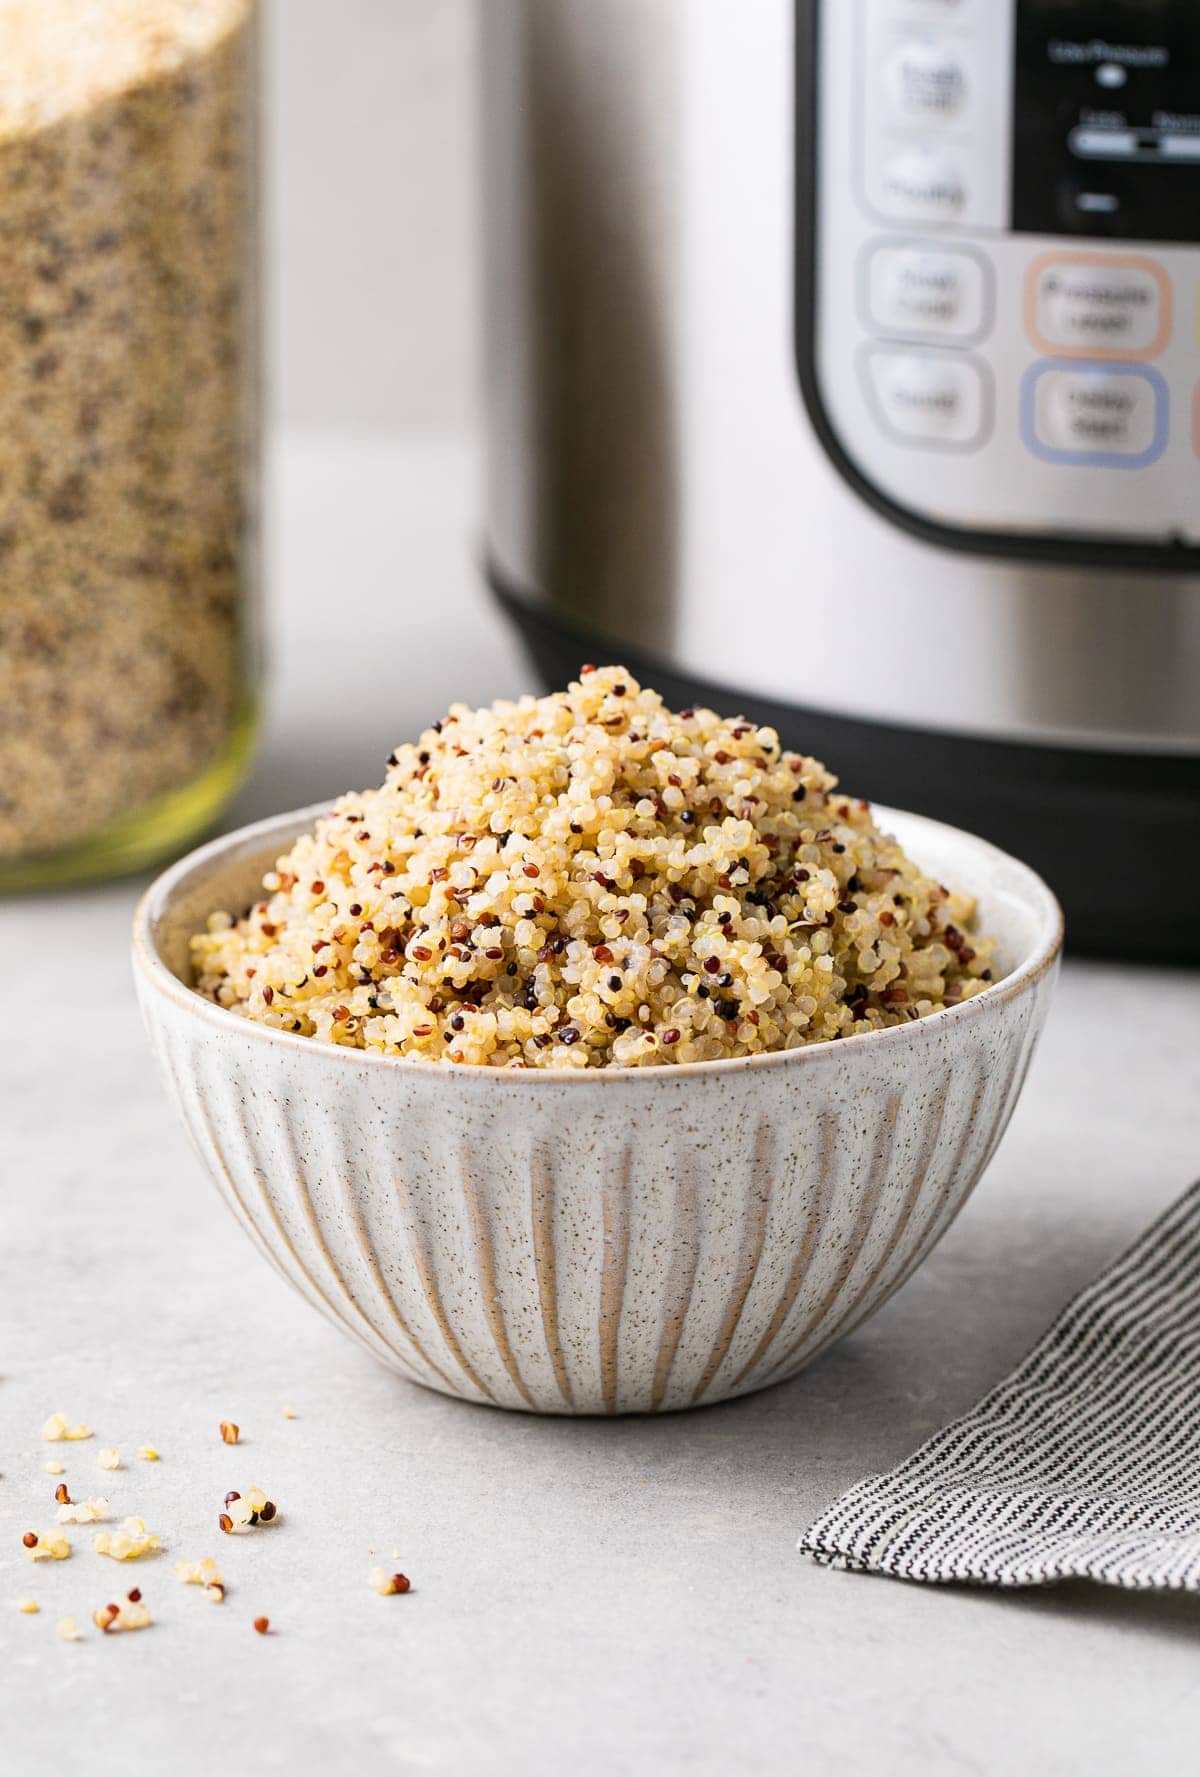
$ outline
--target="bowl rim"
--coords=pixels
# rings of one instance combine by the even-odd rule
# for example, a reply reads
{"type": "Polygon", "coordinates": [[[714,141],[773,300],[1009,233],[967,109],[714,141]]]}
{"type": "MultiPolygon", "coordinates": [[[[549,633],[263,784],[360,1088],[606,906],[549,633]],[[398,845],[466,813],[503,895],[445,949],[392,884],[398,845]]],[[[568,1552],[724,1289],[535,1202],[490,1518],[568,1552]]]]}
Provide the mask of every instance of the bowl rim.
{"type": "Polygon", "coordinates": [[[978,835],[928,816],[872,802],[872,815],[883,825],[895,817],[970,843],[994,870],[1002,868],[1016,875],[1039,922],[1033,946],[1013,970],[968,1000],[908,1023],[788,1050],[688,1063],[651,1063],[634,1067],[548,1069],[449,1064],[324,1043],[248,1019],[207,999],[177,977],[162,958],[153,933],[181,886],[234,850],[268,849],[277,835],[287,843],[335,806],[327,799],[304,808],[270,816],[225,833],[186,853],[149,883],[138,903],[132,921],[132,957],[141,982],[179,1009],[227,1036],[235,1035],[345,1065],[374,1067],[457,1083],[518,1081],[550,1086],[601,1082],[647,1083],[797,1066],[817,1066],[869,1046],[872,1053],[924,1036],[954,1019],[960,1026],[1022,996],[1054,967],[1063,948],[1063,912],[1053,891],[1033,868],[978,835]]]}

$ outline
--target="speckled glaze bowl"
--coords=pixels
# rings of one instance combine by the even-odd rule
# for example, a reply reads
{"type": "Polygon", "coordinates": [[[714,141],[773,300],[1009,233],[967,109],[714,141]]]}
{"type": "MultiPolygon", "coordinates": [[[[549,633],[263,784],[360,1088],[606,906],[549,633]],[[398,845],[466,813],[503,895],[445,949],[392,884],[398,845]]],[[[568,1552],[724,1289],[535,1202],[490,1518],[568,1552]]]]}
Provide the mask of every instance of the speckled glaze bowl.
{"type": "Polygon", "coordinates": [[[978,839],[917,816],[876,810],[925,869],[979,895],[981,927],[997,935],[1004,977],[970,1002],[903,1027],[779,1055],[704,1064],[564,1074],[446,1067],[340,1049],[257,1025],[201,999],[188,985],[187,940],[214,908],[248,906],[264,870],[321,811],[313,808],[248,827],[188,855],[150,887],[134,919],[134,974],[151,1042],[204,1166],[263,1257],[333,1323],[411,1381],[476,1402],[558,1414],[652,1412],[714,1402],[786,1379],[869,1316],[911,1274],[940,1238],[992,1157],[1018,1095],[1051,995],[1063,930],[1055,897],[1031,870],[978,839]]]}

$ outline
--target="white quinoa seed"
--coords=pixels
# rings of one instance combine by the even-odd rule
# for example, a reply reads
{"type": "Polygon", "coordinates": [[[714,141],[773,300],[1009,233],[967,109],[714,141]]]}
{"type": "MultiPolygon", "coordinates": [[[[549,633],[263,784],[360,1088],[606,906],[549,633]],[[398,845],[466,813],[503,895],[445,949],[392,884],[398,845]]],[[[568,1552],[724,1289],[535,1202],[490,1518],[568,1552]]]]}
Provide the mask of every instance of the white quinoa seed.
{"type": "Polygon", "coordinates": [[[971,934],[974,901],[929,879],[817,761],[781,750],[775,731],[701,709],[674,714],[621,667],[586,670],[565,692],[476,711],[458,704],[416,743],[397,748],[381,788],[346,796],[265,875],[262,898],[242,918],[218,911],[191,944],[195,983],[201,993],[253,1020],[330,1043],[452,1064],[564,1069],[689,1063],[790,1049],[904,1023],[980,993],[991,977],[993,941],[971,934]]]}
{"type": "Polygon", "coordinates": [[[139,1516],[129,1516],[116,1531],[101,1531],[93,1538],[93,1547],[96,1553],[120,1561],[139,1559],[147,1553],[156,1553],[163,1547],[160,1535],[149,1531],[144,1521],[139,1516]]]}
{"type": "Polygon", "coordinates": [[[56,1514],[57,1521],[61,1524],[74,1523],[84,1524],[101,1520],[108,1516],[109,1508],[108,1501],[102,1497],[74,1502],[68,1501],[59,1505],[56,1514]]]}
{"type": "Polygon", "coordinates": [[[124,1600],[110,1603],[93,1613],[93,1622],[105,1633],[137,1630],[150,1626],[152,1618],[148,1607],[135,1588],[124,1600]]]}
{"type": "Polygon", "coordinates": [[[53,1528],[35,1532],[28,1532],[24,1535],[35,1539],[31,1542],[24,1542],[28,1559],[35,1561],[68,1559],[72,1552],[70,1540],[62,1529],[53,1528]]]}
{"type": "Polygon", "coordinates": [[[173,1566],[174,1575],[181,1583],[198,1585],[205,1589],[205,1596],[211,1591],[223,1598],[224,1594],[224,1583],[216,1561],[209,1556],[195,1561],[183,1559],[176,1561],[173,1566]]]}
{"type": "Polygon", "coordinates": [[[43,1426],[41,1436],[47,1442],[88,1440],[92,1435],[90,1428],[84,1423],[71,1425],[64,1413],[56,1412],[49,1417],[43,1426]]]}

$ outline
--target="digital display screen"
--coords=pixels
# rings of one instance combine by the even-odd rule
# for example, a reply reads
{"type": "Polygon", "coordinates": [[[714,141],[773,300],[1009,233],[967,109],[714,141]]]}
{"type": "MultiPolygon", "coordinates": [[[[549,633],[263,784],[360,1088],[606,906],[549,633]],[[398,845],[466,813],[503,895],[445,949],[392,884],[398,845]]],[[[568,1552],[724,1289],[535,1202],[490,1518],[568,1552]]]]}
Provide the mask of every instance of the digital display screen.
{"type": "Polygon", "coordinates": [[[1019,232],[1064,233],[1152,241],[1200,240],[1200,0],[1018,0],[1014,98],[1013,228],[1019,232]]]}

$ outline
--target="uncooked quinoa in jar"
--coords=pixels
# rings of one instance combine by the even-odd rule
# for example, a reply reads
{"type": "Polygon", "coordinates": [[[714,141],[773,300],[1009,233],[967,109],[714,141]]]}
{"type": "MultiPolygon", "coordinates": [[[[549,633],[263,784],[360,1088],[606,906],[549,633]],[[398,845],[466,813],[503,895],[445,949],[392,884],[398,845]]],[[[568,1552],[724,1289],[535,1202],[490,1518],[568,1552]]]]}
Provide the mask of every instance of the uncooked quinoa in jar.
{"type": "Polygon", "coordinates": [[[191,942],[195,987],[220,1005],[280,1030],[393,1056],[462,1064],[566,1069],[698,1062],[789,1049],[897,1025],[969,999],[991,980],[992,940],[972,933],[973,900],[928,878],[817,761],[781,750],[775,731],[699,708],[675,714],[620,667],[588,669],[563,693],[475,710],[459,705],[415,743],[396,749],[381,788],[345,797],[265,875],[262,898],[242,917],[219,911],[191,942]]]}
{"type": "Polygon", "coordinates": [[[135,866],[181,842],[211,817],[232,788],[248,756],[253,710],[252,616],[256,433],[254,0],[0,0],[0,884],[62,879],[135,866]]]}

